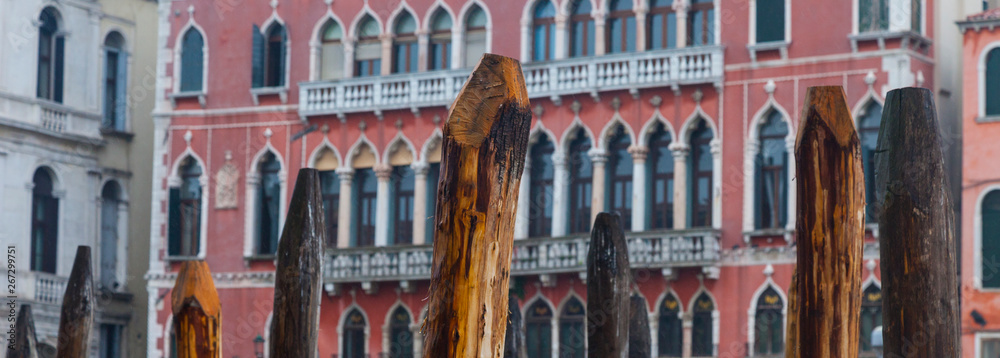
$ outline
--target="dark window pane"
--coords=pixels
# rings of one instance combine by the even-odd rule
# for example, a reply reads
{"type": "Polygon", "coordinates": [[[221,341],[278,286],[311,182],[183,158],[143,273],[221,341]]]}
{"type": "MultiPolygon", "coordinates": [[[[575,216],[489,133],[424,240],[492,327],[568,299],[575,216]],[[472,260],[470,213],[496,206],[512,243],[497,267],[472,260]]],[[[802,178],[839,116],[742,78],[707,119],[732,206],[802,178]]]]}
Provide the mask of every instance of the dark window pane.
{"type": "Polygon", "coordinates": [[[592,184],[592,162],[588,153],[591,148],[591,141],[584,133],[582,129],[576,131],[576,138],[570,142],[567,166],[569,173],[569,179],[570,191],[569,195],[570,203],[568,215],[570,225],[568,233],[586,233],[590,231],[592,184]]]}
{"type": "Polygon", "coordinates": [[[755,352],[758,354],[779,354],[783,352],[784,348],[784,318],[782,312],[784,303],[777,291],[772,287],[768,287],[760,296],[756,304],[755,323],[755,352]]]}
{"type": "Polygon", "coordinates": [[[551,322],[552,316],[552,308],[542,301],[537,301],[528,308],[525,315],[525,333],[527,356],[529,358],[550,358],[552,351],[552,326],[551,322]]]}
{"type": "Polygon", "coordinates": [[[705,356],[715,356],[714,350],[713,337],[715,328],[713,315],[715,310],[714,304],[712,300],[706,293],[701,293],[693,304],[692,310],[693,314],[692,325],[692,341],[691,345],[692,355],[700,357],[705,356]]]}
{"type": "Polygon", "coordinates": [[[983,198],[981,210],[982,220],[981,238],[982,252],[982,283],[984,288],[1000,288],[1000,190],[993,190],[983,198]]]}
{"type": "Polygon", "coordinates": [[[541,135],[536,143],[531,147],[530,156],[531,160],[530,175],[529,230],[529,237],[546,237],[551,235],[552,229],[553,199],[554,189],[553,190],[554,169],[552,158],[555,147],[546,135],[541,135]]]}
{"type": "Polygon", "coordinates": [[[196,92],[202,90],[203,82],[203,63],[204,42],[201,33],[192,28],[185,32],[181,48],[180,83],[180,92],[196,92]]]}
{"type": "Polygon", "coordinates": [[[326,223],[327,237],[326,247],[333,248],[337,247],[337,240],[339,213],[339,199],[340,183],[338,174],[333,170],[319,172],[321,183],[321,189],[324,212],[324,218],[326,223]]]}
{"type": "Polygon", "coordinates": [[[985,110],[986,114],[991,116],[1000,115],[1000,48],[994,48],[988,53],[985,65],[986,67],[985,90],[984,101],[985,99],[985,110]]]}
{"type": "Polygon", "coordinates": [[[412,244],[413,240],[413,214],[414,196],[415,176],[413,170],[407,165],[393,167],[391,179],[391,185],[392,210],[393,220],[392,224],[394,235],[392,242],[395,244],[412,244]]]}
{"type": "Polygon", "coordinates": [[[259,174],[260,180],[258,190],[258,201],[256,210],[257,236],[258,240],[257,249],[257,254],[264,255],[270,255],[276,252],[279,235],[279,219],[280,195],[281,191],[279,173],[282,167],[273,153],[267,152],[259,164],[259,174]]]}
{"type": "Polygon", "coordinates": [[[354,182],[354,225],[352,229],[354,236],[352,242],[352,246],[358,247],[373,246],[374,242],[376,219],[377,183],[377,179],[373,170],[369,168],[365,169],[358,169],[356,172],[354,182]]]}
{"type": "Polygon", "coordinates": [[[605,209],[618,213],[621,217],[621,224],[624,231],[631,231],[632,203],[632,177],[633,165],[631,155],[628,151],[631,141],[623,126],[618,126],[608,143],[607,181],[606,194],[608,200],[605,209]]]}
{"type": "Polygon", "coordinates": [[[756,42],[761,43],[779,41],[785,41],[785,0],[757,0],[756,5],[756,42]]]}
{"type": "Polygon", "coordinates": [[[760,124],[760,132],[758,140],[760,146],[759,151],[755,159],[756,225],[757,229],[783,228],[787,220],[788,187],[787,182],[787,163],[788,159],[786,139],[789,133],[787,125],[779,111],[771,110],[767,115],[766,120],[760,124]]]}
{"type": "Polygon", "coordinates": [[[659,357],[681,357],[682,347],[682,327],[680,315],[680,303],[672,294],[668,294],[660,304],[659,309],[660,310],[657,340],[658,344],[658,353],[659,357]]]}

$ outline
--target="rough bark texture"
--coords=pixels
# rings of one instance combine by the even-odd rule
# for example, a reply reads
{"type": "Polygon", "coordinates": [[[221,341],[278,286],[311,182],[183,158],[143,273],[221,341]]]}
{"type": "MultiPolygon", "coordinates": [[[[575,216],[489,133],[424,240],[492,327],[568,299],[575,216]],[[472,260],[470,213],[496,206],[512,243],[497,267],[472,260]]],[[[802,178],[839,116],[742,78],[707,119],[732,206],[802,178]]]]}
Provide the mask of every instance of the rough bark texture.
{"type": "Polygon", "coordinates": [[[525,340],[523,328],[523,322],[517,297],[510,295],[508,303],[508,317],[505,342],[504,358],[526,358],[525,340]]]}
{"type": "Polygon", "coordinates": [[[37,347],[37,340],[32,313],[30,305],[21,305],[19,310],[14,328],[15,339],[14,342],[8,342],[6,353],[6,358],[38,358],[37,347]]]}
{"type": "Polygon", "coordinates": [[[306,167],[299,171],[277,252],[277,261],[273,313],[270,329],[270,357],[294,357],[313,358],[317,356],[319,320],[319,308],[321,296],[321,276],[323,244],[327,237],[318,171],[306,167]]]}
{"type": "Polygon", "coordinates": [[[91,250],[89,246],[78,246],[72,270],[69,278],[64,296],[61,310],[57,348],[57,358],[84,358],[89,356],[89,350],[91,335],[91,331],[94,321],[95,311],[94,290],[92,277],[91,250]]]}
{"type": "Polygon", "coordinates": [[[588,357],[623,358],[627,357],[629,336],[630,289],[632,281],[626,241],[620,222],[620,215],[609,213],[600,213],[594,222],[588,256],[587,271],[588,357]]]}
{"type": "Polygon", "coordinates": [[[809,87],[807,92],[796,147],[797,220],[796,224],[797,248],[797,265],[796,310],[792,319],[796,321],[798,346],[793,350],[799,357],[822,358],[845,358],[858,356],[861,288],[862,247],[864,238],[865,186],[859,141],[842,87],[837,86],[809,87]]]}
{"type": "Polygon", "coordinates": [[[173,327],[176,335],[177,358],[221,358],[221,307],[208,265],[203,261],[186,261],[181,267],[172,292],[173,327]]]}
{"type": "Polygon", "coordinates": [[[520,63],[514,59],[486,53],[481,60],[453,104],[443,131],[442,163],[437,203],[429,309],[424,328],[426,338],[423,357],[502,357],[507,323],[509,278],[519,184],[524,165],[531,116],[530,108],[520,63]]]}
{"type": "Polygon", "coordinates": [[[881,209],[879,218],[883,305],[883,341],[885,357],[958,357],[960,353],[958,289],[955,240],[953,235],[954,221],[943,160],[942,144],[931,90],[920,88],[903,88],[890,91],[886,99],[876,154],[876,194],[880,197],[881,209]]]}
{"type": "Polygon", "coordinates": [[[630,301],[629,341],[629,349],[628,358],[646,358],[651,357],[651,338],[647,306],[646,301],[640,296],[636,294],[631,296],[630,301]]]}

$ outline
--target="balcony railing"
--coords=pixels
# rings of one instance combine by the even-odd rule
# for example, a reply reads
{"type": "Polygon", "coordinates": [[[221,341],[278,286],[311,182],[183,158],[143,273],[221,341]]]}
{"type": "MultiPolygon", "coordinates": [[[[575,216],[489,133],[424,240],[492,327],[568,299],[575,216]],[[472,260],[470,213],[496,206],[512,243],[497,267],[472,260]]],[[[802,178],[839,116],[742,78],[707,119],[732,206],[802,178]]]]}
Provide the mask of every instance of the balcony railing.
{"type": "MultiPolygon", "coordinates": [[[[615,90],[635,90],[654,87],[667,87],[688,84],[720,82],[723,75],[723,48],[719,45],[661,50],[524,64],[523,69],[529,98],[545,97],[556,98],[565,95],[615,90]]],[[[455,70],[422,72],[407,74],[353,78],[336,81],[305,82],[300,84],[299,115],[308,116],[406,109],[418,109],[422,107],[450,105],[470,74],[472,69],[455,70]]]]}
{"type": "MultiPolygon", "coordinates": [[[[432,249],[431,245],[336,249],[328,252],[324,276],[327,283],[356,282],[428,280],[431,273],[432,249]]],[[[657,268],[706,266],[716,264],[720,257],[719,233],[714,230],[687,230],[683,231],[629,233],[627,237],[630,261],[632,268],[657,268]]],[[[513,276],[585,272],[589,243],[589,236],[571,236],[558,238],[515,240],[512,257],[511,272],[513,276]]]]}
{"type": "Polygon", "coordinates": [[[19,280],[19,283],[23,283],[23,295],[39,303],[61,305],[63,297],[67,284],[68,278],[47,273],[32,271],[26,275],[24,279],[19,280]]]}

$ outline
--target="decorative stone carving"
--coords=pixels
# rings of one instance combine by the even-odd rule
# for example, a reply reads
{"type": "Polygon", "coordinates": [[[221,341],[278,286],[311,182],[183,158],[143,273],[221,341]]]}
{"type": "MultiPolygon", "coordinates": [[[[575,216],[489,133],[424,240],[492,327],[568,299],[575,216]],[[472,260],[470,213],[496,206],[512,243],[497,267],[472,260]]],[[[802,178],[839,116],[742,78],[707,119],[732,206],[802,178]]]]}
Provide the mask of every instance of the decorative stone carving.
{"type": "Polygon", "coordinates": [[[226,156],[227,158],[226,162],[218,171],[215,176],[216,187],[215,196],[215,209],[233,209],[237,208],[237,184],[239,180],[239,172],[235,165],[231,164],[231,153],[227,152],[226,156]]]}

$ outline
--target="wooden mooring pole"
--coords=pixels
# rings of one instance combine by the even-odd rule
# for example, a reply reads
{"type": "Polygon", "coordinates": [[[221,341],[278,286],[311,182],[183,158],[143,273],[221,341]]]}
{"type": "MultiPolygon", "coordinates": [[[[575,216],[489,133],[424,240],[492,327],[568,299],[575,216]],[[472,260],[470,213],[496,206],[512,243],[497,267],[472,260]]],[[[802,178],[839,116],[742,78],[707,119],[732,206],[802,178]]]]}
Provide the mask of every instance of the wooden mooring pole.
{"type": "Polygon", "coordinates": [[[21,305],[19,310],[14,328],[15,337],[13,342],[8,342],[6,353],[6,358],[38,358],[37,347],[37,340],[32,313],[31,305],[21,305]]]}
{"type": "Polygon", "coordinates": [[[886,99],[876,153],[876,192],[880,200],[879,227],[883,301],[883,340],[885,357],[934,358],[959,357],[960,345],[957,269],[955,239],[953,235],[954,220],[945,172],[941,138],[931,91],[923,88],[902,88],[890,91],[886,99]]]}
{"type": "Polygon", "coordinates": [[[216,289],[208,265],[203,261],[186,261],[182,265],[171,294],[173,322],[176,339],[177,358],[222,358],[221,343],[221,308],[216,289]]]}
{"type": "Polygon", "coordinates": [[[270,357],[292,357],[313,358],[317,356],[319,321],[319,309],[321,294],[321,277],[323,244],[326,240],[327,233],[324,219],[319,176],[315,169],[306,168],[299,171],[282,234],[278,247],[272,322],[270,328],[270,357]]]}
{"type": "Polygon", "coordinates": [[[791,290],[797,296],[791,299],[796,307],[788,324],[798,330],[789,334],[798,344],[788,353],[799,357],[822,358],[848,358],[858,356],[862,253],[864,235],[865,185],[861,159],[860,144],[842,87],[837,86],[809,87],[807,92],[796,144],[796,159],[797,215],[796,226],[797,246],[796,287],[791,290]]]}
{"type": "Polygon", "coordinates": [[[94,290],[92,276],[91,251],[89,246],[78,246],[72,270],[66,288],[61,309],[56,358],[84,358],[89,356],[90,336],[94,321],[95,309],[94,290]]]}
{"type": "Polygon", "coordinates": [[[587,299],[588,357],[617,358],[626,358],[628,353],[630,304],[629,299],[632,283],[627,244],[621,224],[619,215],[602,212],[597,215],[593,227],[587,261],[587,299]]]}
{"type": "Polygon", "coordinates": [[[637,294],[633,294],[630,299],[629,341],[629,349],[628,358],[646,358],[651,357],[651,338],[648,313],[646,301],[642,297],[637,294]]]}
{"type": "Polygon", "coordinates": [[[513,59],[497,55],[485,54],[452,105],[448,121],[444,126],[440,183],[435,217],[436,221],[428,315],[423,327],[426,337],[423,357],[502,357],[507,323],[509,278],[518,192],[526,154],[531,115],[527,93],[520,63],[513,59]]]}
{"type": "Polygon", "coordinates": [[[526,358],[525,339],[523,327],[523,322],[517,297],[510,295],[508,303],[508,319],[507,323],[504,354],[503,358],[526,358]]]}

